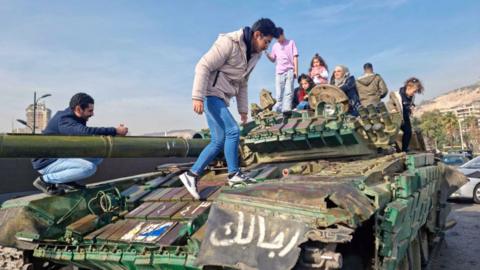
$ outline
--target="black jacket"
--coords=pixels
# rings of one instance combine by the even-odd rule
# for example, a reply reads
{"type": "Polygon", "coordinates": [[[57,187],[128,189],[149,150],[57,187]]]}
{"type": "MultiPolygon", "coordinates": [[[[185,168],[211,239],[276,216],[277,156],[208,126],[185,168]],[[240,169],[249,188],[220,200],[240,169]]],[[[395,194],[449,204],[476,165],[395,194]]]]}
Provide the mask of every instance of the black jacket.
{"type": "MultiPolygon", "coordinates": [[[[354,76],[349,76],[346,80],[344,84],[340,87],[339,88],[348,96],[349,100],[349,113],[354,116],[358,116],[358,109],[360,105],[360,99],[357,90],[354,76]]],[[[332,76],[330,82],[331,85],[335,85],[335,80],[334,76],[332,76]]]]}
{"type": "MultiPolygon", "coordinates": [[[[62,111],[58,111],[54,116],[48,123],[47,127],[43,130],[42,134],[47,135],[105,135],[116,136],[116,129],[113,127],[86,127],[86,120],[83,119],[76,116],[70,108],[68,108],[62,111]]],[[[32,160],[33,168],[36,170],[40,170],[44,168],[58,159],[54,158],[37,158],[32,160]]]]}
{"type": "Polygon", "coordinates": [[[399,91],[400,95],[402,99],[401,101],[402,103],[403,113],[402,111],[403,115],[404,122],[406,122],[410,123],[410,116],[412,111],[412,107],[416,106],[414,104],[413,97],[411,97],[407,96],[405,87],[401,87],[399,91]]]}

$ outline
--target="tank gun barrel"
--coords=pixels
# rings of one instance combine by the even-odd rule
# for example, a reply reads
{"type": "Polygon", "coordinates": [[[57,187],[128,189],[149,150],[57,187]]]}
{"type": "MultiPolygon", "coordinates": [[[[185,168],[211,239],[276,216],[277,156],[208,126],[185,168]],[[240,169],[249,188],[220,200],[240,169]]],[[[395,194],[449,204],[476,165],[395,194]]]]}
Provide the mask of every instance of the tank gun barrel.
{"type": "Polygon", "coordinates": [[[0,158],[77,158],[88,157],[111,158],[152,157],[194,157],[198,156],[205,146],[209,143],[209,139],[187,139],[176,137],[151,137],[129,136],[124,137],[100,136],[68,136],[0,134],[0,158]]]}

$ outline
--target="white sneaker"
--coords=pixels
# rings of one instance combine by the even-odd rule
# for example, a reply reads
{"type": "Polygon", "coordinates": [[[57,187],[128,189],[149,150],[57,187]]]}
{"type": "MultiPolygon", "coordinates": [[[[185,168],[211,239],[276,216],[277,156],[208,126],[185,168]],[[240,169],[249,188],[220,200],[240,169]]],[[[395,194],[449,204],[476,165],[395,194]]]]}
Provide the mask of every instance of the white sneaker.
{"type": "Polygon", "coordinates": [[[229,176],[228,179],[229,186],[242,185],[249,185],[258,183],[256,179],[249,177],[240,171],[237,171],[233,176],[229,176]]]}
{"type": "Polygon", "coordinates": [[[181,181],[187,190],[192,196],[194,198],[197,200],[201,199],[200,198],[200,196],[197,190],[196,183],[196,177],[191,175],[187,172],[184,173],[179,176],[179,177],[181,181]]]}

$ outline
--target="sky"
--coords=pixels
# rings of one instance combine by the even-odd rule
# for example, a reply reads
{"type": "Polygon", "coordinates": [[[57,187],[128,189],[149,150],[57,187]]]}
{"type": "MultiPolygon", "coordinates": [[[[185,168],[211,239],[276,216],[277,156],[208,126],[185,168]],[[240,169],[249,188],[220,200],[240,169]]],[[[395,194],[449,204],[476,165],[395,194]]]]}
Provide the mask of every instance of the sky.
{"type": "MultiPolygon", "coordinates": [[[[345,64],[356,77],[362,75],[362,65],[366,62],[373,63],[375,71],[382,75],[390,90],[397,90],[408,77],[417,75],[423,82],[426,90],[419,100],[432,98],[453,89],[480,81],[480,0],[453,1],[445,0],[361,0],[329,1],[325,0],[233,1],[143,1],[110,1],[72,0],[46,1],[0,0],[0,132],[9,132],[13,126],[20,127],[14,120],[25,119],[25,108],[32,103],[34,90],[40,95],[51,94],[45,101],[54,113],[67,107],[70,98],[77,92],[87,92],[95,98],[95,116],[88,122],[89,126],[114,126],[124,123],[133,135],[184,128],[200,129],[206,127],[204,116],[195,115],[191,107],[191,92],[195,64],[210,47],[219,33],[231,32],[252,24],[261,17],[269,18],[284,29],[287,38],[295,40],[299,51],[299,73],[307,72],[312,55],[321,54],[331,69],[338,64],[345,64]]],[[[257,102],[260,89],[265,88],[274,92],[274,65],[263,56],[249,79],[249,102],[257,102]]],[[[237,117],[236,104],[232,101],[231,112],[237,117]]]]}

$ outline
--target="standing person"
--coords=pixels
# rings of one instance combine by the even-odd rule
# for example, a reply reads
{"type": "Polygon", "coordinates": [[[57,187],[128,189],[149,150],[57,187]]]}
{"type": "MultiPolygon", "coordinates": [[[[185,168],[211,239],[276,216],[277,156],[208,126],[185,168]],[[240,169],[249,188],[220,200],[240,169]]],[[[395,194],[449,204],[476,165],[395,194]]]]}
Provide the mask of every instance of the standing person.
{"type": "Polygon", "coordinates": [[[200,60],[196,66],[192,93],[193,109],[196,113],[201,114],[205,111],[207,121],[211,134],[211,140],[209,144],[202,152],[191,169],[180,176],[181,181],[192,196],[196,199],[200,198],[197,189],[198,176],[202,174],[206,166],[223,150],[226,158],[228,170],[228,181],[230,185],[241,183],[253,183],[257,180],[248,177],[240,171],[238,158],[239,136],[239,127],[228,108],[230,98],[236,97],[238,110],[242,123],[246,123],[248,110],[248,96],[247,87],[249,75],[261,56],[261,52],[267,49],[273,37],[278,37],[276,25],[269,19],[263,18],[254,23],[252,27],[245,27],[237,31],[220,35],[211,48],[200,60]]]}
{"type": "Polygon", "coordinates": [[[298,78],[298,81],[299,87],[296,88],[294,92],[294,97],[292,103],[292,107],[297,109],[298,110],[303,110],[308,109],[310,108],[308,100],[308,96],[311,90],[315,85],[313,81],[309,76],[305,74],[301,74],[298,78]]]}
{"type": "Polygon", "coordinates": [[[355,83],[355,79],[353,75],[350,75],[349,70],[346,66],[342,65],[337,65],[334,70],[333,76],[331,77],[330,84],[339,87],[348,96],[349,102],[349,113],[354,116],[358,116],[358,107],[360,106],[360,102],[358,94],[355,83]]]}
{"type": "MultiPolygon", "coordinates": [[[[33,185],[43,192],[52,195],[59,194],[64,191],[56,185],[68,188],[83,188],[84,186],[76,182],[84,179],[94,174],[98,165],[102,162],[101,158],[37,158],[32,160],[33,168],[42,175],[34,181],[33,185]]],[[[94,99],[86,93],[77,93],[72,97],[68,108],[62,111],[58,111],[48,123],[42,134],[47,135],[103,135],[116,136],[114,135],[125,136],[128,132],[128,128],[121,124],[117,127],[87,127],[86,124],[90,117],[94,116],[94,99]]]]}
{"type": "Polygon", "coordinates": [[[286,112],[292,109],[291,105],[293,96],[294,80],[298,74],[298,53],[296,45],[294,41],[290,40],[285,37],[283,29],[279,27],[278,32],[279,36],[276,43],[273,45],[271,53],[265,52],[268,59],[276,64],[276,99],[277,103],[274,105],[273,110],[279,112],[286,112]]]}
{"type": "Polygon", "coordinates": [[[328,72],[328,67],[323,58],[317,53],[316,53],[312,59],[311,62],[309,72],[310,77],[312,78],[315,84],[327,84],[329,75],[328,72]]]}
{"type": "Polygon", "coordinates": [[[399,89],[399,91],[395,91],[390,94],[390,99],[388,103],[388,107],[391,112],[400,112],[403,118],[401,128],[403,132],[402,141],[402,152],[409,152],[409,146],[412,135],[412,128],[411,121],[410,117],[415,106],[414,101],[415,95],[418,93],[422,94],[424,90],[423,86],[420,80],[415,77],[411,77],[405,81],[404,86],[399,89]]]}
{"type": "Polygon", "coordinates": [[[356,80],[356,85],[360,99],[361,105],[365,107],[371,104],[376,105],[387,95],[388,89],[384,81],[381,76],[373,71],[373,65],[370,63],[365,63],[363,67],[364,71],[363,75],[356,80]]]}

